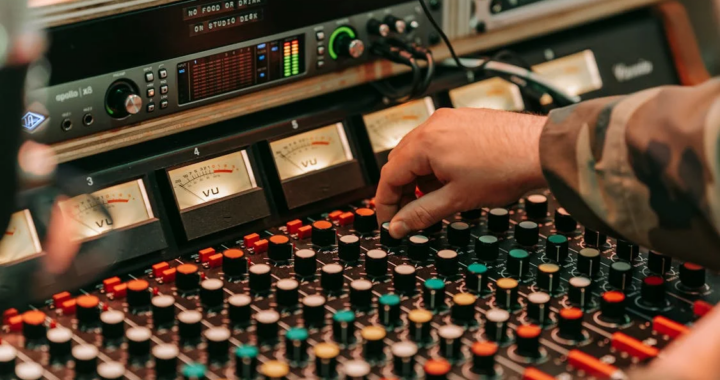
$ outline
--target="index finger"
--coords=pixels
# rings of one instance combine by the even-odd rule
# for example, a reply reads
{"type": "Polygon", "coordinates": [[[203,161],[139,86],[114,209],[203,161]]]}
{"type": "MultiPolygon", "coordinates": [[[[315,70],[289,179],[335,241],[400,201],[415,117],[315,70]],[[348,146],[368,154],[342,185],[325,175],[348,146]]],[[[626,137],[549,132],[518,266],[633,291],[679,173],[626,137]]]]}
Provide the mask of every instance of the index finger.
{"type": "Polygon", "coordinates": [[[378,221],[381,223],[391,220],[394,215],[398,212],[403,193],[403,189],[406,185],[411,184],[419,177],[433,174],[426,154],[420,149],[414,149],[412,145],[408,145],[395,153],[388,163],[383,167],[375,198],[375,204],[378,221]]]}

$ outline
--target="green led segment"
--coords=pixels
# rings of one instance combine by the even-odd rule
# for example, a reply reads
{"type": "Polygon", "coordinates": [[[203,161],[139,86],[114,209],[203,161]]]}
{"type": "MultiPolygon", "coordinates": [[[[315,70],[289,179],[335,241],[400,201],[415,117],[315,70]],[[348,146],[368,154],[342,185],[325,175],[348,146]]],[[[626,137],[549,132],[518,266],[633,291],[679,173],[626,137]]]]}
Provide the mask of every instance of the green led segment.
{"type": "Polygon", "coordinates": [[[300,63],[299,40],[293,40],[284,42],[283,47],[283,69],[284,77],[288,77],[298,75],[300,74],[300,63]]]}

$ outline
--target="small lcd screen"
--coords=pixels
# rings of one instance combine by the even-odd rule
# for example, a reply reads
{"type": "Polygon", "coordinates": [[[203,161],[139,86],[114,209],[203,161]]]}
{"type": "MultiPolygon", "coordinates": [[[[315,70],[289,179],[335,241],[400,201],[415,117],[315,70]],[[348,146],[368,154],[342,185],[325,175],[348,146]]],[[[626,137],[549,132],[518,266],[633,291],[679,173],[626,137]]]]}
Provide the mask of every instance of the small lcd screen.
{"type": "Polygon", "coordinates": [[[254,175],[250,166],[246,151],[241,151],[168,171],[172,184],[174,193],[180,210],[184,210],[216,200],[225,198],[257,187],[254,175]]]}
{"type": "Polygon", "coordinates": [[[257,85],[297,76],[305,73],[304,35],[288,38],[241,48],[180,63],[177,67],[179,99],[179,104],[185,104],[206,99],[244,89],[257,85]]]}
{"type": "Polygon", "coordinates": [[[34,223],[28,210],[24,210],[13,214],[4,235],[0,241],[0,265],[14,262],[40,253],[42,250],[34,223]]]}
{"type": "Polygon", "coordinates": [[[290,179],[308,173],[335,166],[352,160],[353,156],[348,143],[344,128],[342,123],[313,130],[270,143],[274,158],[281,180],[290,179]]]}

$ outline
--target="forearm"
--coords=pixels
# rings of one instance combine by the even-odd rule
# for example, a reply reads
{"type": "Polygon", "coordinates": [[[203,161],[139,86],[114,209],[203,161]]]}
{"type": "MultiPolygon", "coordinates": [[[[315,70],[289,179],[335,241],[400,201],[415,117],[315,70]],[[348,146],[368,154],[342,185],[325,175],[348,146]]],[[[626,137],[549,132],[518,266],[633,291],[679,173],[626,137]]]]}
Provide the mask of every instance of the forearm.
{"type": "Polygon", "coordinates": [[[696,88],[667,87],[653,89],[629,96],[594,100],[552,112],[541,136],[540,155],[545,178],[561,204],[585,225],[635,242],[681,259],[720,269],[720,255],[711,254],[720,247],[718,234],[720,223],[720,154],[717,150],[720,136],[720,80],[716,79],[696,88]]]}

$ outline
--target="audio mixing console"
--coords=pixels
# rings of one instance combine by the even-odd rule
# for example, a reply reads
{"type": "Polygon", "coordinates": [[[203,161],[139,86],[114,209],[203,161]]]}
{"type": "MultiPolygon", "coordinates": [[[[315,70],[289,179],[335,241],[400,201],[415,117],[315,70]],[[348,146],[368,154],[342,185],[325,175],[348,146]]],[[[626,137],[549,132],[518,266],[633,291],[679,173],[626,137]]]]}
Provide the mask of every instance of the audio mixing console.
{"type": "Polygon", "coordinates": [[[123,277],[110,277],[97,286],[75,294],[60,292],[45,304],[21,314],[6,311],[3,343],[0,347],[0,375],[25,379],[106,378],[244,378],[289,379],[312,378],[425,378],[432,379],[495,378],[519,379],[622,378],[630,368],[646,363],[718,301],[711,289],[718,279],[694,264],[673,262],[670,258],[580,227],[569,214],[557,206],[549,193],[536,193],[509,207],[463,213],[403,240],[395,240],[377,222],[371,201],[363,201],[340,210],[288,222],[285,226],[262,231],[123,277]]]}

